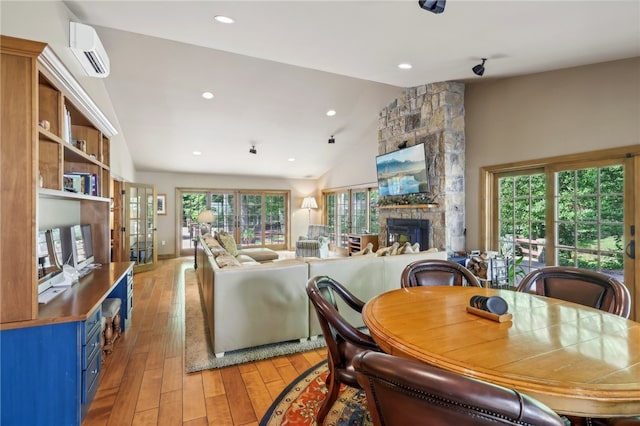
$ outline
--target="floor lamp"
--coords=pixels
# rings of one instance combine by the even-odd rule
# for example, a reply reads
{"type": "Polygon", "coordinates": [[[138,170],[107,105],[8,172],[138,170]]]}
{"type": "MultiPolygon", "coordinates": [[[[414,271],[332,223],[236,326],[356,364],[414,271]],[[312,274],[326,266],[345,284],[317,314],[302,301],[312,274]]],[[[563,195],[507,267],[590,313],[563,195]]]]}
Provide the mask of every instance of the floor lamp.
{"type": "Polygon", "coordinates": [[[318,206],[314,197],[310,196],[311,197],[305,197],[302,204],[301,208],[305,208],[308,209],[309,221],[309,226],[310,224],[310,213],[311,209],[315,209],[319,207],[318,206]]]}
{"type": "MultiPolygon", "coordinates": [[[[208,225],[209,229],[209,232],[211,232],[211,224],[215,221],[215,217],[212,211],[210,210],[202,210],[198,215],[197,220],[200,225],[204,224],[208,225]]],[[[201,229],[201,234],[202,232],[202,227],[201,229]]]]}

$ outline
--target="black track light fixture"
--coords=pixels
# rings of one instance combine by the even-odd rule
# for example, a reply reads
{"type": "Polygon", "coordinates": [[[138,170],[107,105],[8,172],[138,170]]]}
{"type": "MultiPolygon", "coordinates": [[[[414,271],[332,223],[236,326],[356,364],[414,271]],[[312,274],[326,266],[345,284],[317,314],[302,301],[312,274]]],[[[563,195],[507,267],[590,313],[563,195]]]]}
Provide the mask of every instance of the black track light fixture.
{"type": "Polygon", "coordinates": [[[255,145],[252,145],[252,146],[249,150],[250,153],[253,154],[257,154],[257,150],[255,149],[255,145]]]}
{"type": "Polygon", "coordinates": [[[485,69],[484,65],[487,59],[488,58],[482,58],[482,63],[477,65],[472,68],[473,73],[479,76],[483,76],[485,69]]]}
{"type": "Polygon", "coordinates": [[[418,1],[420,8],[438,14],[443,12],[445,7],[446,0],[420,0],[418,1]]]}
{"type": "Polygon", "coordinates": [[[335,144],[335,139],[333,135],[330,135],[332,136],[328,139],[328,143],[331,144],[335,144]]]}

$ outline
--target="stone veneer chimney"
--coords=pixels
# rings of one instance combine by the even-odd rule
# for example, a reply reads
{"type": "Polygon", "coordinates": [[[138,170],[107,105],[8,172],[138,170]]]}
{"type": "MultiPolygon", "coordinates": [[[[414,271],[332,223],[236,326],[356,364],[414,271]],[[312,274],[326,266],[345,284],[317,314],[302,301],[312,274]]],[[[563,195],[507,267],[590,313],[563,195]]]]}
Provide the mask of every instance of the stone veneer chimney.
{"type": "Polygon", "coordinates": [[[380,206],[380,233],[379,242],[383,247],[387,239],[386,218],[423,219],[429,220],[431,225],[430,246],[443,250],[465,250],[465,187],[464,183],[465,157],[464,83],[442,82],[406,88],[399,98],[395,100],[379,113],[378,153],[383,154],[397,150],[400,143],[408,140],[407,147],[425,142],[426,159],[429,178],[439,206],[433,208],[404,206],[380,206]]]}

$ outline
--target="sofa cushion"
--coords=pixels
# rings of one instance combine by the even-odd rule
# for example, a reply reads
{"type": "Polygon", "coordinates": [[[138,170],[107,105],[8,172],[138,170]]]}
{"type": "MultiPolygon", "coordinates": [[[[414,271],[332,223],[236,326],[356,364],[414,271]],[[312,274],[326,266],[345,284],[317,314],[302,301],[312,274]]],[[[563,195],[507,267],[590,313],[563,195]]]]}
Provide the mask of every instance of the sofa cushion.
{"type": "Polygon", "coordinates": [[[219,245],[211,247],[210,246],[210,250],[214,258],[216,258],[221,255],[230,255],[230,253],[223,247],[219,245]]]}
{"type": "Polygon", "coordinates": [[[241,266],[241,265],[240,261],[233,256],[229,254],[225,254],[227,255],[219,255],[219,256],[215,258],[215,260],[217,264],[220,268],[223,268],[231,266],[241,266]]]}
{"type": "Polygon", "coordinates": [[[249,256],[244,254],[239,254],[234,258],[240,262],[242,266],[257,265],[261,264],[260,263],[256,261],[256,260],[249,256]]]}
{"type": "Polygon", "coordinates": [[[263,262],[272,261],[278,259],[279,257],[278,253],[268,248],[249,248],[243,249],[237,251],[237,256],[243,255],[248,256],[254,260],[258,262],[263,262]]]}
{"type": "Polygon", "coordinates": [[[223,232],[218,232],[216,236],[221,245],[233,256],[236,256],[238,252],[236,243],[234,237],[230,234],[226,232],[222,231],[223,232]]]}

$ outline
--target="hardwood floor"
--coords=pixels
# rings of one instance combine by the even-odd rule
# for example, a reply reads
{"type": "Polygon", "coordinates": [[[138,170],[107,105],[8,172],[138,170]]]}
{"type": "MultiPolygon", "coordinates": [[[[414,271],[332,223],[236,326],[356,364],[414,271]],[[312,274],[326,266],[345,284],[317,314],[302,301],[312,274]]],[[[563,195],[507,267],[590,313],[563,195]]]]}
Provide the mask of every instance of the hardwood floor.
{"type": "Polygon", "coordinates": [[[104,357],[100,386],[82,426],[109,425],[217,425],[257,425],[272,402],[283,389],[300,374],[326,357],[326,349],[291,355],[219,369],[186,374],[184,368],[184,295],[183,280],[176,279],[182,262],[193,262],[192,257],[160,261],[155,270],[136,274],[134,278],[134,299],[133,320],[129,329],[116,341],[112,355],[104,357]]]}

